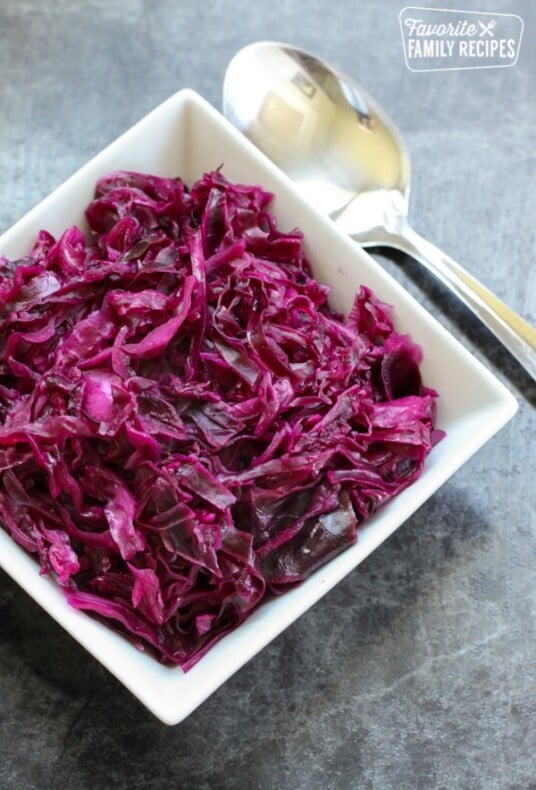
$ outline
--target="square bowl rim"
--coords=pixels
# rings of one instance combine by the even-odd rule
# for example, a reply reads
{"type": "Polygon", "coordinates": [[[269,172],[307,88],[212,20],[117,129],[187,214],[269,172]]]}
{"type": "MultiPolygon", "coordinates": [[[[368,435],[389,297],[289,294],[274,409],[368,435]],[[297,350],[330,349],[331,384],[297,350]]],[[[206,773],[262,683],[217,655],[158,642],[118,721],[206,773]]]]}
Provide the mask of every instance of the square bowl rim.
{"type": "MultiPolygon", "coordinates": [[[[452,351],[454,359],[462,362],[481,384],[488,400],[481,428],[454,457],[430,466],[426,485],[416,490],[413,485],[389,503],[365,525],[359,528],[357,543],[321,568],[296,588],[284,595],[284,606],[270,609],[271,602],[261,607],[233,632],[222,639],[187,674],[177,667],[163,667],[151,656],[140,652],[127,640],[105,625],[68,606],[62,592],[52,579],[37,575],[35,560],[24,552],[5,531],[0,529],[0,566],[72,636],[113,674],[163,723],[173,725],[183,720],[227,679],[351,571],[396,529],[516,413],[517,402],[506,387],[388,274],[384,272],[381,277],[392,284],[395,289],[452,351]],[[403,519],[398,516],[400,501],[404,502],[403,519]],[[379,521],[384,527],[375,531],[379,521]]],[[[104,162],[150,123],[158,122],[159,117],[193,113],[207,120],[251,162],[286,194],[308,223],[312,223],[350,259],[364,261],[373,268],[380,266],[349,237],[343,235],[329,219],[316,212],[295,189],[289,178],[246,139],[211,105],[192,89],[185,88],[172,95],[99,152],[0,236],[0,255],[4,246],[16,245],[46,212],[75,186],[92,178],[104,162]]]]}

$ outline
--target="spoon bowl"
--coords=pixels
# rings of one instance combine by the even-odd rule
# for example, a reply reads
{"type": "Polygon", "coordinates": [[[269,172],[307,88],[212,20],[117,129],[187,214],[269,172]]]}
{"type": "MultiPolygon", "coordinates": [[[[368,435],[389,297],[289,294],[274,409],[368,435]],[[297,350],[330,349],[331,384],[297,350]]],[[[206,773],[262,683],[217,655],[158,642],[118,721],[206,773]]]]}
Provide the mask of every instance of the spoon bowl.
{"type": "Polygon", "coordinates": [[[353,80],[306,51],[277,42],[258,42],[241,49],[228,64],[223,87],[223,114],[249,139],[289,176],[305,199],[334,220],[340,229],[366,247],[382,245],[401,250],[421,263],[463,301],[516,358],[532,377],[536,380],[536,330],[448,256],[413,230],[408,223],[408,212],[411,172],[409,155],[400,132],[378,104],[353,80]]]}
{"type": "MultiPolygon", "coordinates": [[[[289,46],[261,42],[244,48],[229,64],[224,83],[224,114],[294,181],[300,192],[322,212],[339,221],[349,222],[348,214],[355,197],[366,195],[365,205],[380,208],[383,203],[407,210],[410,178],[410,161],[406,147],[399,132],[364,90],[312,55],[289,46]]],[[[354,219],[366,233],[370,228],[369,213],[360,209],[354,219]]],[[[352,235],[359,231],[352,222],[352,235]]]]}

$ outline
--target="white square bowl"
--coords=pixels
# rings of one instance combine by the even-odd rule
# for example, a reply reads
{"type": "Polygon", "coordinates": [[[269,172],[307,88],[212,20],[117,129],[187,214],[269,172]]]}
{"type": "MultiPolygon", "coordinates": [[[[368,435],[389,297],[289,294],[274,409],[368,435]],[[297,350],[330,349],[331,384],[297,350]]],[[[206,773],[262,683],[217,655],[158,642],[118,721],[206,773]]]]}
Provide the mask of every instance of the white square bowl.
{"type": "Polygon", "coordinates": [[[361,283],[369,285],[383,301],[393,304],[396,330],[410,333],[423,349],[422,373],[425,383],[439,391],[438,426],[446,430],[446,438],[434,448],[418,481],[383,507],[358,532],[358,542],[313,574],[308,580],[281,596],[262,605],[249,619],[215,645],[189,672],[160,665],[152,656],[139,651],[127,639],[68,605],[61,590],[50,578],[39,576],[37,564],[0,528],[0,565],[23,589],[132,692],[161,721],[172,726],[185,718],[230,676],[303,613],[374,550],[515,414],[517,403],[504,386],[472,356],[358,245],[340,233],[331,221],[317,214],[295,191],[290,181],[204,100],[189,89],[177,92],[95,157],[0,237],[0,253],[15,259],[28,253],[41,227],[57,235],[73,223],[85,228],[84,207],[91,201],[97,178],[115,169],[128,169],[166,176],[181,176],[189,185],[208,171],[223,165],[223,172],[231,181],[261,185],[277,194],[272,207],[282,230],[299,227],[304,231],[306,250],[316,277],[332,286],[331,305],[347,312],[361,283]]]}

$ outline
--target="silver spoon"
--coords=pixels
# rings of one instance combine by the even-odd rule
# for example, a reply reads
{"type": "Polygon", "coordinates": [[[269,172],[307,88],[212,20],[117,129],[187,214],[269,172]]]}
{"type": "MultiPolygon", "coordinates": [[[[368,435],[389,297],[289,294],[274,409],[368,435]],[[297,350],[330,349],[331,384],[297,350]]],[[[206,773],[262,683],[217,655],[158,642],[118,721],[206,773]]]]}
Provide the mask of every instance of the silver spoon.
{"type": "Polygon", "coordinates": [[[224,79],[223,114],[291,178],[306,199],[333,219],[337,225],[364,246],[389,246],[403,251],[421,263],[466,304],[495,335],[529,373],[536,380],[536,330],[453,260],[414,231],[408,224],[408,205],[410,186],[410,159],[402,137],[392,122],[359,85],[307,52],[277,42],[258,42],[241,49],[230,62],[224,79]]]}

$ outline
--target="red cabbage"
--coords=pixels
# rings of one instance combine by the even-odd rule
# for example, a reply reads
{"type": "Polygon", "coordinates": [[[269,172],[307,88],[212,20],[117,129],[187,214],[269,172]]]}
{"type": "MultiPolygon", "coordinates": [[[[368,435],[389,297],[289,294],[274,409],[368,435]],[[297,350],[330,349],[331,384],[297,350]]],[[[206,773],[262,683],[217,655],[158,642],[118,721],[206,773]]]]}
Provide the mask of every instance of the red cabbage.
{"type": "Polygon", "coordinates": [[[394,331],[389,308],[363,286],[346,321],[328,307],[328,288],[313,280],[298,231],[282,232],[267,208],[272,196],[258,187],[230,184],[219,170],[206,175],[188,190],[182,180],[118,171],[101,179],[86,213],[91,233],[89,240],[74,226],[57,239],[41,230],[29,257],[13,262],[0,257],[0,521],[16,542],[39,559],[42,573],[50,573],[65,590],[69,603],[107,620],[142,647],[151,647],[160,660],[190,668],[216,640],[239,624],[269,594],[280,593],[356,541],[356,529],[377,507],[415,480],[440,432],[434,428],[436,393],[421,384],[420,351],[410,338],[394,331]]]}

